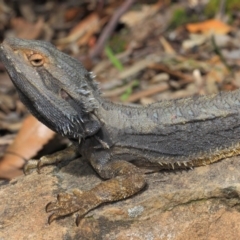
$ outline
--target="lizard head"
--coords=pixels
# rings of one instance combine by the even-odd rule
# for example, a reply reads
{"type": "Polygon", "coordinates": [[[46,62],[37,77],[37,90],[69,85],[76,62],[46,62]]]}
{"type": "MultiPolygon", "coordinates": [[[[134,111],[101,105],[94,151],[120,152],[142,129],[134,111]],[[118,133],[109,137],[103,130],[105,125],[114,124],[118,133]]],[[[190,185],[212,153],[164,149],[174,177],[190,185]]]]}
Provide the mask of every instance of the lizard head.
{"type": "Polygon", "coordinates": [[[98,103],[93,95],[98,93],[98,89],[96,84],[93,80],[92,75],[83,67],[79,61],[59,51],[51,44],[47,42],[35,40],[26,40],[14,38],[8,38],[0,46],[0,57],[6,68],[12,81],[16,87],[19,94],[20,98],[34,116],[50,128],[70,138],[77,139],[81,137],[85,137],[94,133],[89,128],[97,129],[95,122],[97,122],[92,113],[98,107],[98,103]]]}

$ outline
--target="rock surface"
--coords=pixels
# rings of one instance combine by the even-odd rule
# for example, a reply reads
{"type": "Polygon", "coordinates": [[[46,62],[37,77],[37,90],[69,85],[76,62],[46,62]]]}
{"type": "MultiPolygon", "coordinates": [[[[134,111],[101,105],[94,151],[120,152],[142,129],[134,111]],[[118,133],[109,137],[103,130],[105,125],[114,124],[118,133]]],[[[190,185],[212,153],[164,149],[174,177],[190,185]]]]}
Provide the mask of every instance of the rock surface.
{"type": "Polygon", "coordinates": [[[44,167],[40,174],[33,172],[27,176],[22,176],[12,180],[9,184],[0,186],[0,240],[33,239],[92,239],[123,240],[127,239],[138,240],[143,239],[148,240],[167,239],[186,240],[195,239],[199,240],[214,239],[239,239],[240,233],[240,157],[234,157],[214,164],[187,171],[177,171],[161,172],[147,175],[148,186],[145,190],[133,197],[126,200],[102,206],[88,213],[77,228],[75,224],[75,215],[58,220],[48,226],[47,219],[48,215],[45,211],[46,204],[50,201],[54,201],[57,193],[74,188],[86,190],[91,188],[101,181],[86,161],[78,159],[62,167],[44,167]]]}

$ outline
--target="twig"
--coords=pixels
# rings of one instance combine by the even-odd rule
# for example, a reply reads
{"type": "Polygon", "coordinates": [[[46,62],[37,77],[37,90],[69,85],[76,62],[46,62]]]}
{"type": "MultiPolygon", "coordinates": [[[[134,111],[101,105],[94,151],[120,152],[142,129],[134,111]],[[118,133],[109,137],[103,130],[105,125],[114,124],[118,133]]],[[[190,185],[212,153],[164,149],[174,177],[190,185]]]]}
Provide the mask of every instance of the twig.
{"type": "Polygon", "coordinates": [[[176,70],[172,70],[170,69],[166,66],[162,64],[158,63],[159,64],[155,64],[149,65],[149,68],[152,69],[159,70],[167,73],[172,76],[176,77],[180,79],[179,82],[180,85],[189,83],[194,82],[194,80],[192,76],[188,75],[176,70]]]}
{"type": "Polygon", "coordinates": [[[102,51],[104,47],[107,40],[115,28],[120,18],[131,6],[135,1],[136,0],[126,0],[122,5],[114,14],[111,18],[109,22],[104,29],[100,36],[96,45],[92,51],[90,53],[90,58],[92,59],[98,56],[102,51]]]}
{"type": "Polygon", "coordinates": [[[153,86],[149,88],[139,92],[133,94],[125,101],[128,102],[135,102],[144,97],[148,97],[158,93],[160,93],[169,89],[169,85],[166,83],[161,83],[161,84],[153,86]]]}
{"type": "Polygon", "coordinates": [[[221,20],[223,20],[223,16],[225,15],[226,7],[226,0],[221,0],[220,3],[219,10],[217,14],[217,17],[215,17],[221,20]]]}

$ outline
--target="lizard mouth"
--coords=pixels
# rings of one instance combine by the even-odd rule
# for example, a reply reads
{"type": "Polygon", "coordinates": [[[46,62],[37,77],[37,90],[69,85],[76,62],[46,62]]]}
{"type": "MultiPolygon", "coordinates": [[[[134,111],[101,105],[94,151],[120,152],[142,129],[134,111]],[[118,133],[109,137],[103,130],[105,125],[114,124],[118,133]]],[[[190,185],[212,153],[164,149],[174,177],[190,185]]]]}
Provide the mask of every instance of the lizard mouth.
{"type": "Polygon", "coordinates": [[[12,63],[17,62],[19,61],[19,60],[14,52],[14,51],[9,45],[4,42],[0,45],[0,50],[1,60],[4,64],[6,68],[10,75],[12,71],[10,70],[14,69],[18,72],[22,72],[16,67],[16,63],[15,65],[12,63]],[[16,61],[15,60],[16,57],[16,61]]]}

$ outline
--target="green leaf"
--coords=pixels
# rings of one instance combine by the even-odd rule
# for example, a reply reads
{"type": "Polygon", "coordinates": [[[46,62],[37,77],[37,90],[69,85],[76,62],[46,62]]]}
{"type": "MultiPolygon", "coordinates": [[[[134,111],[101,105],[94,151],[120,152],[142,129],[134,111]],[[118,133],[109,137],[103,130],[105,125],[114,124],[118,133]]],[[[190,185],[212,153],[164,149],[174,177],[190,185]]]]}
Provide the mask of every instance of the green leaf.
{"type": "Polygon", "coordinates": [[[120,99],[122,100],[120,101],[126,101],[132,93],[134,87],[138,86],[139,85],[139,81],[138,80],[134,80],[131,85],[131,86],[127,88],[125,92],[121,95],[120,99]]]}
{"type": "Polygon", "coordinates": [[[108,58],[111,62],[119,71],[123,70],[123,66],[121,62],[116,58],[111,48],[107,46],[105,48],[105,54],[106,54],[108,58]]]}

